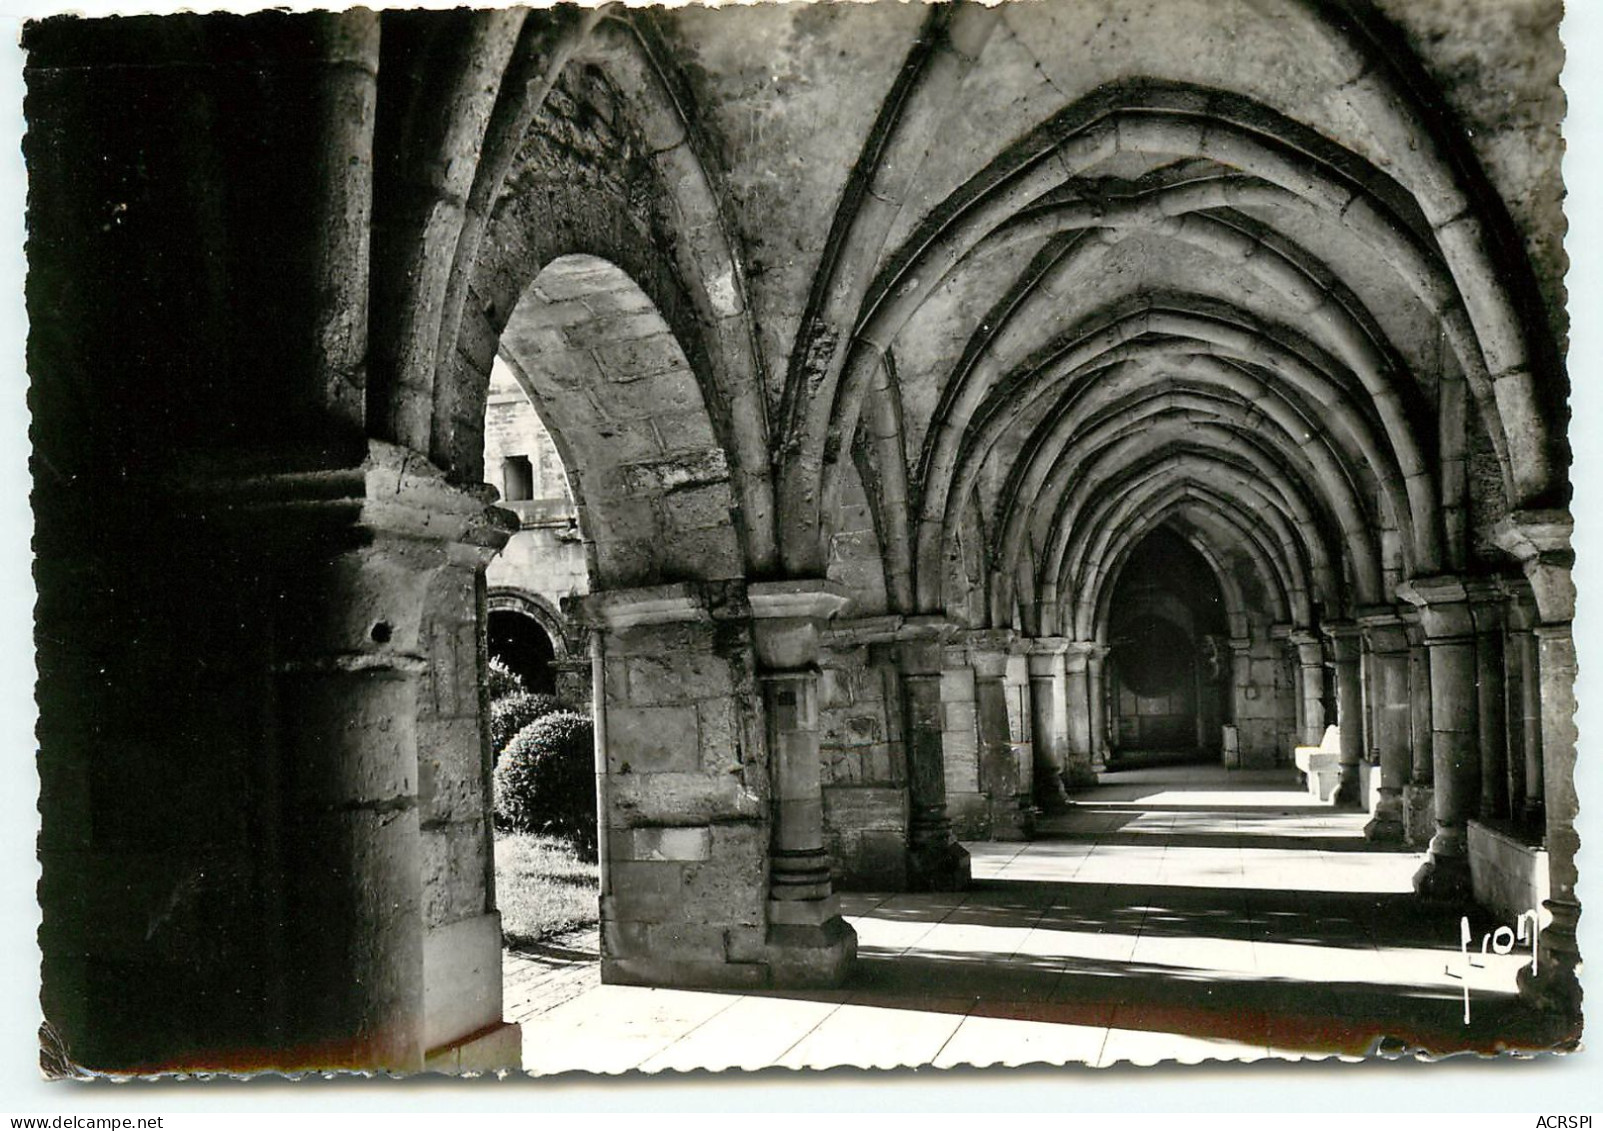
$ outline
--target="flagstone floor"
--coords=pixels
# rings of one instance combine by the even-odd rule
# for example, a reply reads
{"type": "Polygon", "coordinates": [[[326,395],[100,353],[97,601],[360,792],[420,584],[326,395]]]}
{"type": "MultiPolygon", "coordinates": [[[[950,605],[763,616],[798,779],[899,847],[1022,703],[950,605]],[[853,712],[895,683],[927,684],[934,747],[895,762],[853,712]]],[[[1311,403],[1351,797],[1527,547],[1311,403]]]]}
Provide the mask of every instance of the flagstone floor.
{"type": "MultiPolygon", "coordinates": [[[[524,1070],[536,1073],[793,1068],[1132,1063],[1474,1051],[1546,1047],[1537,1022],[1515,998],[1515,972],[1530,959],[1524,948],[1464,964],[1457,911],[1423,906],[1410,893],[1420,855],[1376,848],[1361,836],[1366,816],[1314,804],[1286,772],[1229,772],[1214,766],[1157,765],[1104,775],[1104,784],[1077,794],[1072,812],[1046,822],[1032,843],[970,843],[975,885],[963,894],[843,894],[843,910],[859,935],[859,960],[846,986],[829,991],[693,991],[600,985],[594,931],[507,957],[505,1017],[523,1024],[524,1070]]],[[[1498,925],[1472,915],[1475,938],[1498,925]]]]}

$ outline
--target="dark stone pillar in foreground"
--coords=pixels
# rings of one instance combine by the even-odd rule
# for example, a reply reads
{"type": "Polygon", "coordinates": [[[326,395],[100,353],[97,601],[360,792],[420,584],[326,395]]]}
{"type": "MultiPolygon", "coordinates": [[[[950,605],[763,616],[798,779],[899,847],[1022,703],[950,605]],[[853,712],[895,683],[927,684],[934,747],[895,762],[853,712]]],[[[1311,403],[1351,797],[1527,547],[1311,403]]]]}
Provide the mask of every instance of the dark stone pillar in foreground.
{"type": "Polygon", "coordinates": [[[911,617],[905,622],[898,642],[904,704],[904,733],[908,770],[910,819],[908,877],[911,890],[938,891],[963,890],[970,882],[970,860],[967,852],[955,838],[946,808],[941,687],[944,642],[953,626],[938,617],[911,617]]]}
{"type": "MultiPolygon", "coordinates": [[[[274,712],[279,736],[277,783],[279,896],[274,934],[284,959],[278,997],[284,1066],[419,1071],[429,1062],[460,1068],[466,1042],[470,1068],[516,1068],[521,1052],[517,1028],[500,1023],[499,963],[477,973],[456,968],[444,953],[445,969],[431,974],[425,963],[426,899],[484,907],[482,878],[426,870],[420,825],[419,690],[429,666],[430,645],[425,636],[426,591],[447,570],[481,570],[508,537],[480,496],[454,488],[410,451],[374,441],[361,467],[262,477],[224,488],[230,512],[222,523],[250,522],[239,537],[257,538],[270,585],[274,712]],[[489,1003],[491,1013],[470,1034],[444,1033],[440,1050],[425,1047],[431,1026],[424,1005],[430,976],[454,979],[462,996],[489,1003]]],[[[477,675],[473,655],[467,673],[451,670],[445,678],[477,675]]]]}

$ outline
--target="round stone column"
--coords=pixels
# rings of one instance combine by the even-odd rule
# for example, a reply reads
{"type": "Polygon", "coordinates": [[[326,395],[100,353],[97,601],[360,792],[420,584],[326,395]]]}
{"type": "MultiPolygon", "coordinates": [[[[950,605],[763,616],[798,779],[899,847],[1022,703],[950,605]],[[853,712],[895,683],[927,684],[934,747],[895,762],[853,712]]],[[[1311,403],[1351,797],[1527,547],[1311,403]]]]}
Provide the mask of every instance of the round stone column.
{"type": "Polygon", "coordinates": [[[1513,817],[1523,828],[1540,832],[1544,825],[1541,682],[1538,639],[1535,633],[1539,618],[1529,584],[1522,581],[1504,583],[1509,596],[1505,650],[1510,670],[1508,703],[1510,746],[1510,801],[1513,817]]]}
{"type": "Polygon", "coordinates": [[[1063,769],[1063,752],[1058,739],[1061,726],[1057,707],[1062,687],[1062,656],[1068,642],[1062,638],[1040,637],[1029,641],[1026,655],[1029,675],[1034,789],[1036,807],[1047,813],[1062,813],[1068,808],[1063,769]]]}
{"type": "Polygon", "coordinates": [[[844,590],[832,581],[808,580],[754,583],[747,590],[769,748],[772,812],[767,947],[772,984],[795,987],[839,985],[856,955],[856,934],[841,916],[838,898],[832,890],[829,858],[825,852],[817,706],[819,677],[819,629],[849,603],[844,590]]]}
{"type": "Polygon", "coordinates": [[[1094,644],[1087,654],[1087,664],[1091,741],[1091,768],[1094,774],[1099,774],[1107,768],[1109,750],[1107,733],[1106,660],[1110,650],[1105,644],[1094,644]]]}
{"type": "Polygon", "coordinates": [[[950,891],[968,888],[972,870],[968,853],[956,840],[946,808],[944,741],[941,692],[944,644],[956,628],[940,617],[909,617],[899,632],[898,651],[904,707],[904,734],[909,786],[909,886],[916,891],[950,891]]]}
{"type": "Polygon", "coordinates": [[[1505,651],[1503,637],[1505,626],[1505,595],[1495,582],[1480,582],[1466,586],[1476,635],[1477,732],[1480,761],[1480,793],[1476,814],[1483,819],[1495,820],[1509,816],[1507,722],[1504,685],[1505,651]]]}
{"type": "Polygon", "coordinates": [[[1373,729],[1372,743],[1377,756],[1380,779],[1376,809],[1364,831],[1367,839],[1387,843],[1401,843],[1405,838],[1402,792],[1411,768],[1409,680],[1408,675],[1409,652],[1407,635],[1401,619],[1391,610],[1359,617],[1369,660],[1373,729]]]}
{"type": "Polygon", "coordinates": [[[1428,845],[1435,829],[1432,706],[1430,687],[1430,664],[1423,626],[1418,610],[1410,606],[1399,606],[1399,613],[1408,641],[1408,679],[1409,683],[1411,768],[1403,791],[1405,836],[1408,844],[1423,849],[1428,845]]]}
{"type": "Polygon", "coordinates": [[[274,864],[282,877],[271,931],[282,960],[277,1004],[284,1067],[351,1068],[405,1072],[422,1071],[426,1054],[424,868],[419,813],[418,691],[430,660],[424,628],[428,586],[446,568],[481,568],[510,535],[480,496],[456,489],[408,450],[373,441],[361,467],[256,480],[232,494],[232,505],[253,521],[274,586],[268,606],[274,659],[271,709],[279,721],[276,779],[279,828],[274,864]]]}
{"type": "Polygon", "coordinates": [[[1013,748],[1008,715],[1005,681],[1008,658],[1013,635],[1011,630],[993,630],[970,631],[966,640],[969,661],[975,673],[976,703],[980,749],[981,790],[989,796],[992,837],[1004,841],[1028,840],[1033,833],[1033,811],[1027,789],[1022,787],[1013,748]]]}
{"type": "Polygon", "coordinates": [[[1363,699],[1361,676],[1361,642],[1359,626],[1351,621],[1327,622],[1322,628],[1330,643],[1336,679],[1337,719],[1340,743],[1340,779],[1332,800],[1337,807],[1360,808],[1363,804],[1360,769],[1365,743],[1363,699]]]}
{"type": "Polygon", "coordinates": [[[1316,747],[1321,744],[1326,723],[1323,699],[1324,667],[1324,648],[1319,636],[1305,629],[1293,629],[1286,638],[1296,653],[1297,673],[1297,716],[1299,737],[1302,745],[1316,747]]]}
{"type": "Polygon", "coordinates": [[[1096,773],[1092,767],[1093,739],[1089,661],[1097,646],[1094,641],[1071,641],[1066,644],[1063,654],[1063,697],[1065,716],[1062,729],[1067,739],[1063,760],[1063,770],[1066,786],[1074,789],[1097,784],[1096,773]]]}
{"type": "Polygon", "coordinates": [[[1398,595],[1419,608],[1429,657],[1433,732],[1432,737],[1435,831],[1430,842],[1428,859],[1414,877],[1415,891],[1425,898],[1464,904],[1472,898],[1467,839],[1467,821],[1478,805],[1480,757],[1477,739],[1478,707],[1474,626],[1464,585],[1454,577],[1434,577],[1409,581],[1398,587],[1398,595]]]}

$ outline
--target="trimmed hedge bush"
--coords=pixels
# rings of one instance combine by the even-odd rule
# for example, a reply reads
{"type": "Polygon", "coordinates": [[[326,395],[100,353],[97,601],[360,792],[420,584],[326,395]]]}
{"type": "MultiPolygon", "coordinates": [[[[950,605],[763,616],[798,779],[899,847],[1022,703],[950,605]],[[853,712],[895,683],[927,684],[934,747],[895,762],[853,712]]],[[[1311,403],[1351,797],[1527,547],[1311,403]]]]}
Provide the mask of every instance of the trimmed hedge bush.
{"type": "Polygon", "coordinates": [[[558,711],[538,719],[521,729],[504,750],[494,773],[496,824],[511,831],[555,835],[570,840],[583,860],[596,860],[596,804],[592,721],[572,711],[558,711]]]}
{"type": "Polygon", "coordinates": [[[519,694],[527,694],[527,688],[522,678],[500,659],[493,657],[489,660],[487,678],[489,697],[493,701],[519,694]]]}
{"type": "Polygon", "coordinates": [[[558,698],[548,694],[520,692],[505,697],[492,699],[489,723],[492,747],[496,763],[511,740],[532,722],[564,709],[558,698]]]}

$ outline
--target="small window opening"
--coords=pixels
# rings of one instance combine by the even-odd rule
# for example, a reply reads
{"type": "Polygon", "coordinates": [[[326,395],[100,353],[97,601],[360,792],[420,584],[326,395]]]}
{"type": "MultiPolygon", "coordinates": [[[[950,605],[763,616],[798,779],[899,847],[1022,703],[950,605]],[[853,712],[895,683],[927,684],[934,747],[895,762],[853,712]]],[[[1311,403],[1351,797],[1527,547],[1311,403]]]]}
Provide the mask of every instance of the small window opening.
{"type": "Polygon", "coordinates": [[[533,470],[530,458],[526,455],[514,455],[503,458],[502,464],[503,498],[508,501],[529,500],[533,498],[533,470]]]}

